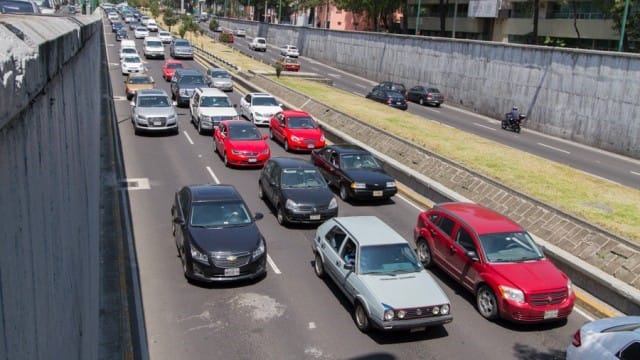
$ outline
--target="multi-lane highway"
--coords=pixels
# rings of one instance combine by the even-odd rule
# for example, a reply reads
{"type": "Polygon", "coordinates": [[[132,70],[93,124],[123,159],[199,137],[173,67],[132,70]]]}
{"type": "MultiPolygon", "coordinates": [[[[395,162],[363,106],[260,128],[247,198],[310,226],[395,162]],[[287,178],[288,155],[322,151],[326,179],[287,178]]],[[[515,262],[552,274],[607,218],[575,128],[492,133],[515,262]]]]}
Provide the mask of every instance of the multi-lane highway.
{"type": "MultiPolygon", "coordinates": [[[[603,151],[529,130],[525,128],[520,135],[502,130],[497,119],[491,119],[462,109],[446,102],[441,108],[431,107],[424,107],[414,103],[409,104],[409,112],[434,120],[453,127],[506,145],[560,163],[564,164],[593,175],[640,190],[640,161],[608,152],[603,151]]],[[[339,70],[305,57],[300,57],[301,71],[323,74],[333,80],[333,86],[364,97],[376,83],[372,81],[339,70]]],[[[255,52],[249,49],[248,44],[252,38],[236,37],[233,47],[267,63],[274,63],[280,56],[277,46],[284,44],[269,44],[267,52],[255,52]]],[[[405,84],[408,88],[419,84],[405,84]]],[[[525,104],[513,104],[521,107],[525,104]]]]}
{"type": "MultiPolygon", "coordinates": [[[[485,321],[474,308],[474,298],[439,271],[431,271],[452,302],[453,323],[416,333],[364,334],[357,330],[351,317],[351,307],[334,285],[316,278],[312,266],[311,239],[315,231],[310,227],[282,228],[267,206],[257,195],[258,170],[227,169],[213,150],[211,137],[198,134],[191,123],[187,107],[178,109],[180,130],[178,135],[135,136],[130,119],[130,106],[125,97],[123,80],[118,63],[118,44],[105,21],[106,44],[116,112],[129,188],[129,196],[149,351],[152,359],[362,359],[366,358],[387,359],[548,359],[563,358],[565,349],[576,329],[588,319],[576,310],[565,323],[527,326],[485,321]],[[175,190],[184,185],[198,183],[227,183],[236,185],[253,212],[264,212],[265,218],[257,222],[267,241],[269,258],[268,276],[259,282],[208,286],[190,285],[184,278],[171,233],[170,208],[175,190]]],[[[379,205],[352,205],[339,201],[340,215],[375,215],[389,224],[409,241],[412,237],[412,228],[420,208],[397,195],[393,202],[379,205]]],[[[158,87],[170,92],[169,85],[161,76],[162,60],[147,60],[146,64],[158,87]]],[[[305,154],[292,155],[284,152],[280,145],[270,141],[273,156],[292,156],[308,158],[305,154]]],[[[462,113],[447,109],[419,109],[431,115],[432,110],[460,118],[462,113]]],[[[238,105],[244,90],[237,88],[229,97],[238,105]]],[[[188,67],[205,72],[204,67],[196,61],[185,61],[188,67]]],[[[136,40],[140,52],[142,47],[141,40],[136,40]]],[[[468,119],[482,120],[462,114],[468,119]]]]}

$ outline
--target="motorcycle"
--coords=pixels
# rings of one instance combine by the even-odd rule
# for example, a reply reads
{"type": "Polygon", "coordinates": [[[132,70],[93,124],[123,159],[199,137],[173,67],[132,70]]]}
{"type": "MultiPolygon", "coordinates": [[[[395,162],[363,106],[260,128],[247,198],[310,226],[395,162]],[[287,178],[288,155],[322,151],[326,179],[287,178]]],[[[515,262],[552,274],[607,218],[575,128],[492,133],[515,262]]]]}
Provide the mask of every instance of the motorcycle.
{"type": "Polygon", "coordinates": [[[522,114],[521,113],[518,119],[514,119],[511,113],[506,113],[504,118],[501,123],[501,125],[502,129],[517,132],[515,133],[520,133],[521,128],[521,124],[524,119],[526,119],[526,115],[522,114]]]}

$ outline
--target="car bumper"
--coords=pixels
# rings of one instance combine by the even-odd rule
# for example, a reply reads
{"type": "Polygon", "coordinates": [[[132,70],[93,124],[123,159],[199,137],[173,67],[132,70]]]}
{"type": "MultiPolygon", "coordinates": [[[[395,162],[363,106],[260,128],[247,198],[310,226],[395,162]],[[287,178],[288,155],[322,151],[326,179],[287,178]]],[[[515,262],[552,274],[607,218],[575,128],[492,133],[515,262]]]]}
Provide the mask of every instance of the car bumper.
{"type": "Polygon", "coordinates": [[[229,164],[234,166],[251,167],[263,167],[266,162],[270,156],[261,155],[254,157],[247,156],[229,155],[228,160],[229,164]]]}
{"type": "Polygon", "coordinates": [[[212,87],[225,91],[232,91],[233,89],[233,84],[217,84],[213,83],[212,86],[212,87]]]}
{"type": "Polygon", "coordinates": [[[187,94],[188,95],[178,95],[176,98],[177,104],[180,106],[187,106],[189,103],[191,95],[187,94]]]}
{"type": "Polygon", "coordinates": [[[140,123],[136,121],[134,126],[135,126],[138,131],[151,132],[173,132],[177,130],[178,129],[178,125],[177,123],[157,125],[152,125],[141,123],[140,123]]]}
{"type": "Polygon", "coordinates": [[[364,200],[368,200],[387,199],[393,197],[397,192],[397,188],[390,189],[379,190],[363,189],[350,189],[350,194],[352,198],[364,200]]]}
{"type": "Polygon", "coordinates": [[[144,53],[145,56],[149,58],[164,58],[165,56],[165,55],[164,51],[152,51],[144,53]]]}
{"type": "Polygon", "coordinates": [[[538,306],[533,306],[527,303],[517,303],[502,299],[500,309],[500,314],[502,318],[515,322],[522,323],[536,323],[557,321],[568,317],[572,311],[575,300],[575,295],[570,296],[562,302],[556,305],[538,306]]]}
{"type": "Polygon", "coordinates": [[[141,73],[145,70],[142,69],[138,69],[126,68],[122,68],[122,73],[124,74],[141,73]]]}
{"type": "Polygon", "coordinates": [[[408,108],[408,104],[404,103],[406,104],[387,104],[391,107],[402,110],[407,110],[408,108]]]}
{"type": "Polygon", "coordinates": [[[194,56],[193,53],[192,53],[174,52],[173,57],[176,58],[182,58],[193,59],[194,56]]]}
{"type": "MultiPolygon", "coordinates": [[[[289,149],[296,151],[311,151],[315,149],[319,149],[323,148],[326,144],[324,141],[310,142],[312,143],[302,142],[293,142],[289,141],[288,144],[289,149]]],[[[309,141],[313,141],[315,140],[311,140],[309,141]]]]}
{"type": "Polygon", "coordinates": [[[444,325],[444,324],[449,323],[453,320],[453,316],[449,314],[450,315],[445,315],[428,317],[415,319],[403,320],[384,321],[375,319],[376,320],[372,319],[372,324],[378,329],[386,331],[405,330],[418,329],[424,327],[428,327],[444,325]]]}
{"type": "Polygon", "coordinates": [[[189,272],[186,274],[188,278],[204,282],[227,282],[234,281],[251,280],[259,278],[266,274],[266,255],[264,255],[255,261],[239,268],[239,274],[230,276],[225,275],[225,269],[199,263],[194,261],[189,272]]]}
{"type": "Polygon", "coordinates": [[[270,120],[272,116],[259,116],[255,114],[253,116],[253,123],[257,125],[268,125],[270,124],[270,120]]]}
{"type": "Polygon", "coordinates": [[[337,207],[334,209],[318,211],[296,211],[289,209],[285,209],[285,215],[287,222],[294,223],[312,224],[317,223],[321,223],[331,218],[338,216],[338,209],[337,207]]]}

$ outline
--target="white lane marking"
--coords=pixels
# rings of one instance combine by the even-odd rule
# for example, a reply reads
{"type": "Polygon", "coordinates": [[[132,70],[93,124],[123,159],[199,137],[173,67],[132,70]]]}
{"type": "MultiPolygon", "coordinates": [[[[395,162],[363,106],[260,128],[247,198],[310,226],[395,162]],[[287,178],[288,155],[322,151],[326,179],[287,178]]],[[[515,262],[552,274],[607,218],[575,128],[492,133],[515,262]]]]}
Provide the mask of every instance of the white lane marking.
{"type": "Polygon", "coordinates": [[[220,184],[220,182],[212,170],[208,165],[206,168],[210,175],[214,180],[216,184],[220,184]]]}
{"type": "Polygon", "coordinates": [[[588,320],[590,321],[594,321],[596,319],[589,314],[577,307],[574,307],[574,310],[584,317],[588,320]]]}
{"type": "Polygon", "coordinates": [[[496,129],[495,128],[480,124],[477,123],[473,123],[473,125],[484,128],[489,130],[496,131],[496,129]]]}
{"type": "Polygon", "coordinates": [[[109,65],[114,66],[120,66],[120,63],[109,63],[109,65]]]}
{"type": "Polygon", "coordinates": [[[186,131],[183,131],[184,134],[191,145],[194,145],[194,143],[186,131]]]}
{"type": "Polygon", "coordinates": [[[640,173],[639,172],[631,171],[629,172],[632,173],[632,174],[640,176],[640,173]]]}
{"type": "Polygon", "coordinates": [[[426,110],[431,111],[436,113],[440,113],[441,111],[434,109],[429,108],[425,108],[426,110]]]}
{"type": "Polygon", "coordinates": [[[308,100],[304,102],[300,107],[301,110],[303,108],[310,102],[311,98],[308,98],[310,99],[306,99],[308,100]]]}
{"type": "Polygon", "coordinates": [[[421,212],[425,210],[424,209],[420,207],[415,204],[410,200],[402,196],[403,195],[396,194],[396,196],[403,200],[410,205],[415,208],[419,211],[421,212]]]}
{"type": "Polygon", "coordinates": [[[559,148],[548,145],[541,143],[539,143],[537,144],[543,147],[547,148],[560,152],[567,154],[570,154],[570,152],[559,148]]]}
{"type": "Polygon", "coordinates": [[[368,87],[362,84],[355,83],[357,84],[354,84],[358,87],[367,89],[368,87]]]}
{"type": "Polygon", "coordinates": [[[272,268],[275,273],[277,274],[281,274],[281,272],[275,263],[271,258],[269,254],[267,254],[267,261],[272,268]]]}
{"type": "Polygon", "coordinates": [[[319,71],[320,70],[316,67],[312,67],[314,66],[308,68],[310,68],[310,69],[315,71],[319,71]]]}
{"type": "Polygon", "coordinates": [[[115,101],[127,101],[129,100],[125,97],[127,96],[114,96],[113,99],[115,101]]]}
{"type": "Polygon", "coordinates": [[[150,183],[148,178],[127,178],[123,180],[122,179],[123,186],[123,190],[149,190],[150,188],[150,183]]]}
{"type": "Polygon", "coordinates": [[[313,322],[309,322],[308,327],[310,329],[315,329],[316,327],[315,323],[313,322]]]}
{"type": "Polygon", "coordinates": [[[340,74],[328,73],[327,75],[331,77],[337,78],[341,78],[341,75],[340,74]]]}

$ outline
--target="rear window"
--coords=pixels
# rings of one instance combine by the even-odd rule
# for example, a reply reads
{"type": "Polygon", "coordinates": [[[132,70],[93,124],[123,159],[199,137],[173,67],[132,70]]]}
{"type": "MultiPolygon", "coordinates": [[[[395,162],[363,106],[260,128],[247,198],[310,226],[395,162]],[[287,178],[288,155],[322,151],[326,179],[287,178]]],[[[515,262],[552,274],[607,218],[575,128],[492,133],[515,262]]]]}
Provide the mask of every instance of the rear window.
{"type": "Polygon", "coordinates": [[[161,47],[163,46],[161,41],[157,41],[153,40],[155,41],[149,41],[147,42],[147,46],[156,47],[161,47]]]}

